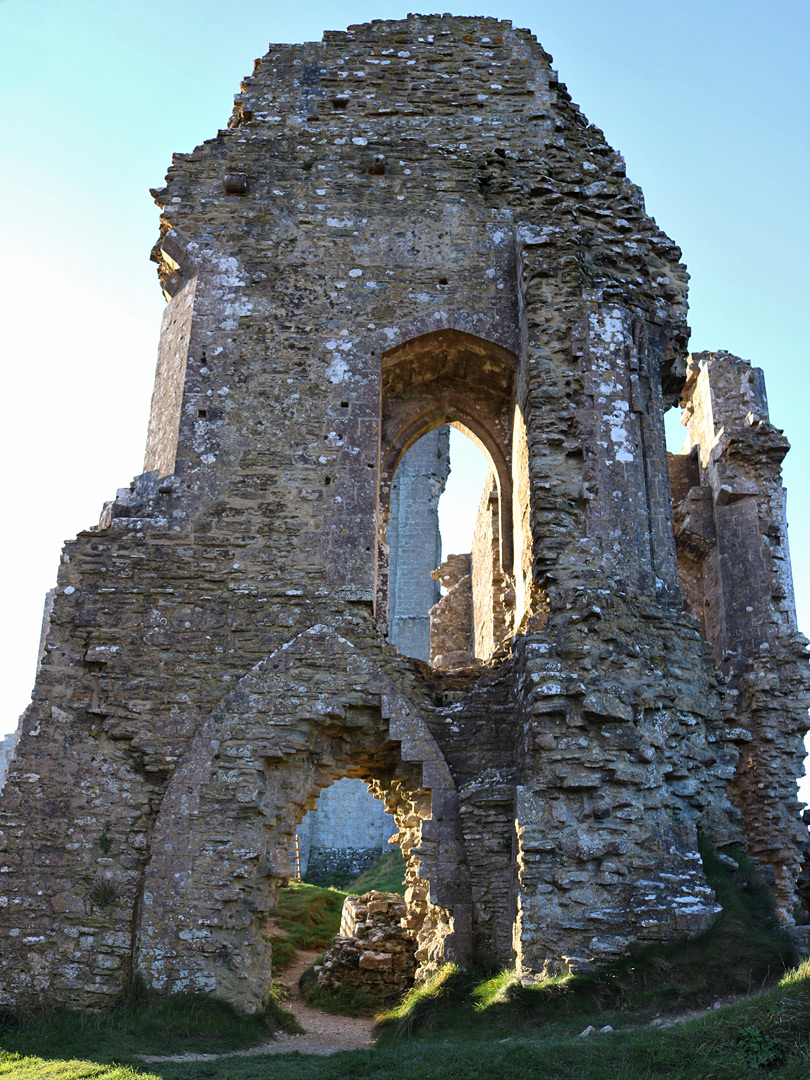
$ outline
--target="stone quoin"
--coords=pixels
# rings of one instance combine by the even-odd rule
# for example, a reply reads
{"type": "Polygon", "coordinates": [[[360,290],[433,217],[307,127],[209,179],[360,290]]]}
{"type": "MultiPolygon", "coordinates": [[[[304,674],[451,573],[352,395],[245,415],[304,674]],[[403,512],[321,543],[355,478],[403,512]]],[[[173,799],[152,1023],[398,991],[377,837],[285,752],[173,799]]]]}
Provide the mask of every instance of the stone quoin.
{"type": "MultiPolygon", "coordinates": [[[[177,154],[156,200],[162,215],[154,257],[167,298],[143,471],[63,553],[37,680],[0,800],[0,1006],[111,1006],[136,978],[154,991],[214,993],[249,1011],[261,1008],[270,984],[270,946],[263,932],[289,868],[295,830],[327,784],[361,778],[391,813],[407,864],[407,914],[419,979],[446,961],[515,964],[525,977],[603,965],[640,943],[672,940],[706,929],[719,910],[698,854],[698,833],[722,852],[745,842],[769,879],[782,920],[792,922],[803,830],[795,790],[810,699],[804,638],[797,633],[779,465],[789,444],[770,422],[761,371],[724,352],[687,355],[687,276],[678,246],[658,229],[618,155],[574,104],[533,34],[492,18],[413,16],[326,33],[321,43],[273,46],[242,85],[229,126],[188,154],[177,154]],[[453,587],[441,600],[427,576],[437,639],[419,660],[389,641],[388,521],[397,466],[420,437],[451,424],[482,447],[491,465],[470,555],[441,569],[453,587]],[[682,402],[688,450],[667,457],[663,413],[682,402]]],[[[396,618],[408,624],[407,598],[397,594],[396,618]]]]}

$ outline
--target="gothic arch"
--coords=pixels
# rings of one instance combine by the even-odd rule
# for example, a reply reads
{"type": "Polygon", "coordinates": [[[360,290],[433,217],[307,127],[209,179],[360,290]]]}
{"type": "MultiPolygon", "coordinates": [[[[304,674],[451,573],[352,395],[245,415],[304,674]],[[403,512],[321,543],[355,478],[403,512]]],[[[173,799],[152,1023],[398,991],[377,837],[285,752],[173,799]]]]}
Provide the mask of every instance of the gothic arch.
{"type": "Polygon", "coordinates": [[[424,974],[444,959],[466,959],[471,945],[470,885],[459,824],[455,785],[440,750],[414,705],[417,690],[400,684],[406,669],[385,663],[384,647],[364,643],[364,627],[314,625],[250,670],[201,725],[167,789],[158,818],[138,912],[135,967],[148,985],[161,992],[210,992],[222,996],[249,1011],[260,1007],[270,983],[270,947],[262,935],[279,884],[289,876],[289,849],[297,822],[314,803],[319,789],[344,775],[364,778],[393,812],[408,862],[409,910],[415,922],[424,918],[417,936],[419,965],[424,974]]]}
{"type": "MultiPolygon", "coordinates": [[[[493,465],[498,485],[502,568],[507,574],[512,573],[514,548],[511,447],[517,356],[494,342],[457,329],[447,328],[420,335],[395,346],[382,355],[381,368],[380,526],[382,539],[389,511],[391,486],[396,469],[407,450],[421,437],[442,424],[456,425],[482,449],[493,465]]],[[[378,601],[383,608],[385,588],[383,584],[378,601]]],[[[386,580],[383,566],[380,580],[386,580]]]]}

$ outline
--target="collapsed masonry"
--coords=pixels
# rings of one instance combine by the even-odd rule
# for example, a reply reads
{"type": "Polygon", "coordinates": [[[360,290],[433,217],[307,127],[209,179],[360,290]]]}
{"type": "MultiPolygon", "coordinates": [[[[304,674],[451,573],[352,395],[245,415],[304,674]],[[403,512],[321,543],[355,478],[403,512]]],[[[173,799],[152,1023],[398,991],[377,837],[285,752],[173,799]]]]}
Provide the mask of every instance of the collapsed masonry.
{"type": "Polygon", "coordinates": [[[315,970],[318,985],[334,991],[352,989],[374,994],[376,1001],[384,1001],[399,996],[413,985],[416,967],[415,944],[409,927],[407,905],[395,894],[373,891],[360,896],[348,896],[344,902],[339,934],[315,970]]]}
{"type": "Polygon", "coordinates": [[[98,525],[65,546],[40,674],[1,799],[0,1004],[110,1004],[136,975],[157,992],[213,992],[248,1010],[261,1006],[271,978],[264,932],[297,825],[323,787],[344,776],[368,781],[394,817],[408,868],[407,902],[420,976],[447,960],[516,963],[524,976],[605,963],[638,942],[670,940],[706,928],[718,910],[698,856],[698,830],[719,849],[746,840],[771,877],[783,920],[791,922],[801,837],[795,791],[809,694],[804,639],[796,632],[779,464],[788,444],[768,420],[760,375],[746,363],[721,353],[687,359],[686,276],[677,247],[654,225],[620,158],[574,106],[533,36],[494,19],[417,16],[326,34],[323,43],[273,47],[243,86],[228,129],[174,162],[157,200],[164,210],[156,257],[169,304],[164,319],[144,472],[106,508],[98,525]],[[404,453],[425,433],[449,422],[474,437],[493,463],[493,577],[487,595],[499,598],[490,663],[448,670],[401,656],[387,641],[388,568],[385,535],[392,481],[404,453]],[[662,414],[684,394],[690,452],[673,460],[673,510],[662,414]]]}

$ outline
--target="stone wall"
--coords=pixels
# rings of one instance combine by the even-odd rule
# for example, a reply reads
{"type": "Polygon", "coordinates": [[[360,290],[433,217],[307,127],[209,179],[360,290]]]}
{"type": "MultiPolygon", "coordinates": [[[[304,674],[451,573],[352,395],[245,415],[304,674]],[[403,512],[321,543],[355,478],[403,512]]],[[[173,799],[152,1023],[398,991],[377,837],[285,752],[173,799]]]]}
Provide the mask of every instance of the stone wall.
{"type": "Polygon", "coordinates": [[[475,657],[484,660],[489,660],[511,635],[514,629],[515,602],[514,579],[503,572],[502,548],[499,513],[499,494],[495,475],[491,472],[485,481],[477,513],[471,553],[472,575],[472,617],[475,657]]]}
{"type": "Polygon", "coordinates": [[[453,668],[469,666],[474,662],[474,649],[472,603],[472,571],[471,554],[450,554],[433,573],[433,577],[442,584],[446,592],[430,610],[430,631],[431,663],[434,667],[453,668]]]}
{"type": "MultiPolygon", "coordinates": [[[[439,597],[439,585],[430,575],[441,559],[441,537],[438,518],[438,504],[449,473],[449,430],[445,426],[422,437],[405,455],[395,475],[391,495],[391,507],[386,536],[389,554],[388,639],[402,654],[427,661],[430,657],[430,631],[429,610],[439,597]]],[[[345,779],[326,789],[319,798],[317,808],[306,815],[298,829],[301,873],[316,876],[332,871],[357,875],[388,849],[388,837],[394,829],[380,801],[372,796],[361,781],[345,779]]]]}
{"type": "MultiPolygon", "coordinates": [[[[788,780],[806,715],[806,662],[789,605],[789,574],[773,466],[787,447],[762,416],[755,378],[698,452],[699,485],[710,485],[717,541],[686,591],[691,603],[722,585],[724,618],[701,612],[716,658],[681,596],[662,417],[687,385],[686,275],[677,246],[656,227],[619,156],[577,109],[534,36],[495,19],[414,16],[326,34],[322,42],[273,46],[244,82],[228,129],[172,163],[165,188],[154,193],[163,215],[155,256],[172,311],[165,323],[145,472],[106,506],[100,522],[64,547],[42,665],[0,802],[0,1006],[109,1006],[138,978],[157,992],[212,992],[249,1011],[261,1007],[271,979],[265,931],[298,822],[334,780],[363,779],[387,806],[407,862],[406,921],[416,936],[417,978],[449,959],[515,965],[525,978],[601,965],[645,941],[668,941],[706,928],[718,911],[698,856],[698,831],[719,848],[747,837],[773,876],[784,919],[791,918],[797,804],[788,780]],[[421,436],[453,422],[487,450],[498,482],[499,575],[515,603],[511,642],[488,662],[453,671],[402,656],[388,641],[387,526],[396,467],[421,436]],[[725,543],[747,535],[746,601],[725,543]]],[[[692,521],[708,515],[702,494],[692,521]]]]}
{"type": "Polygon", "coordinates": [[[792,919],[796,883],[807,833],[796,815],[795,779],[801,774],[810,694],[806,640],[797,630],[789,552],[784,488],[781,484],[781,462],[790,447],[782,432],[770,424],[763,373],[746,361],[725,352],[693,354],[683,395],[686,442],[684,455],[670,457],[680,580],[688,608],[700,621],[725,680],[727,724],[735,728],[742,751],[739,766],[729,788],[734,804],[741,809],[751,853],[758,857],[771,880],[785,920],[792,919]]]}
{"type": "Polygon", "coordinates": [[[365,992],[380,1002],[397,998],[413,985],[416,968],[414,936],[402,927],[407,917],[407,905],[395,894],[373,891],[360,896],[348,896],[344,902],[339,935],[324,956],[321,964],[315,967],[318,984],[331,990],[349,990],[365,992]]]}
{"type": "Polygon", "coordinates": [[[340,779],[320,793],[316,808],[306,814],[297,830],[300,854],[300,867],[302,875],[317,876],[331,871],[345,874],[358,875],[388,850],[388,839],[395,830],[393,819],[386,814],[384,804],[370,793],[362,780],[340,779]]]}
{"type": "Polygon", "coordinates": [[[428,661],[430,657],[430,626],[428,611],[439,599],[439,584],[430,576],[441,561],[441,538],[438,519],[438,502],[444,490],[450,468],[448,427],[442,427],[425,435],[407,452],[395,474],[391,492],[391,504],[387,532],[389,555],[388,613],[389,627],[388,639],[405,655],[428,661]]]}

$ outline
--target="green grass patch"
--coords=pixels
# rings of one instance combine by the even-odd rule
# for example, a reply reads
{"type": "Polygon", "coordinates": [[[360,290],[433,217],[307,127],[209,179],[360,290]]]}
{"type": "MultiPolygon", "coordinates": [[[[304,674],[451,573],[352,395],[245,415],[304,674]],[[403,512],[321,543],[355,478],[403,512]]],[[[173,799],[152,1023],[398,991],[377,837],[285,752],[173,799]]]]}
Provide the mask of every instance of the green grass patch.
{"type": "MultiPolygon", "coordinates": [[[[534,1031],[514,1030],[472,1039],[458,1032],[449,1038],[439,1031],[423,1031],[419,1039],[391,1042],[378,1047],[321,1057],[292,1054],[265,1056],[226,1056],[214,1060],[148,1063],[134,1069],[102,1063],[97,1054],[59,1056],[44,1048],[29,1057],[0,1052],[0,1076],[5,1080],[227,1080],[254,1080],[266,1076],[281,1080],[500,1080],[505,1077],[522,1076],[543,1080],[755,1080],[768,1076],[789,1080],[806,1080],[810,1073],[810,965],[808,961],[767,992],[670,1028],[639,1026],[583,1038],[546,1027],[534,1031]]],[[[0,1045],[5,1046],[8,1033],[0,1036],[0,1045]]]]}
{"type": "Polygon", "coordinates": [[[17,1080],[147,1080],[148,1075],[129,1066],[100,1064],[91,1061],[71,1060],[49,1060],[33,1056],[25,1056],[0,1052],[0,1077],[13,1078],[17,1080]]]}
{"type": "Polygon", "coordinates": [[[404,896],[404,880],[406,863],[399,846],[392,846],[391,850],[387,852],[359,875],[355,875],[341,871],[326,871],[321,874],[307,877],[307,882],[325,888],[333,888],[352,894],[361,894],[373,890],[392,892],[404,896]]]}
{"type": "Polygon", "coordinates": [[[255,1045],[280,1030],[299,1031],[300,1027],[290,1014],[273,999],[265,1011],[249,1016],[244,1015],[225,1002],[196,996],[177,996],[169,998],[149,998],[129,1001],[104,1014],[55,1009],[25,1020],[6,1015],[0,1023],[0,1048],[23,1055],[53,1056],[60,1059],[89,1058],[101,1063],[135,1061],[137,1054],[222,1053],[255,1045]]]}
{"type": "Polygon", "coordinates": [[[289,1054],[267,1056],[228,1056],[216,1060],[152,1063],[137,1071],[99,1067],[91,1061],[0,1058],[0,1075],[18,1080],[152,1080],[253,1080],[266,1076],[278,1080],[499,1080],[505,1077],[529,1077],[533,1080],[758,1080],[768,1076],[786,1080],[806,1080],[810,1073],[810,964],[805,964],[766,993],[670,1028],[636,1027],[582,1038],[544,1029],[536,1032],[515,1031],[479,1040],[428,1033],[417,1039],[323,1057],[289,1054]]]}
{"type": "Polygon", "coordinates": [[[346,892],[350,891],[349,887],[353,879],[353,874],[350,872],[335,870],[331,870],[316,874],[307,874],[306,879],[306,883],[323,888],[330,888],[346,892]]]}
{"type": "Polygon", "coordinates": [[[373,890],[394,893],[403,897],[405,888],[404,882],[406,867],[406,862],[398,846],[394,846],[391,851],[385,853],[381,858],[347,885],[347,892],[360,895],[373,890]]]}
{"type": "MultiPolygon", "coordinates": [[[[271,1016],[242,1017],[227,1005],[207,999],[180,998],[133,1001],[105,1015],[55,1011],[24,1023],[7,1016],[0,1025],[0,1080],[254,1080],[265,1075],[281,1080],[493,1080],[515,1075],[542,1080],[745,1080],[770,1076],[788,1080],[810,1078],[810,960],[764,991],[717,1010],[710,1007],[717,998],[747,993],[773,982],[790,958],[790,943],[775,922],[768,892],[740,856],[741,871],[731,872],[708,852],[704,853],[708,875],[726,910],[710,931],[691,941],[645,949],[598,975],[562,977],[524,988],[508,971],[493,976],[462,972],[450,966],[414,991],[379,1026],[384,1038],[376,1048],[320,1057],[299,1054],[235,1056],[231,1051],[257,1044],[279,1025],[271,1016]],[[142,1063],[136,1054],[172,1054],[190,1051],[226,1055],[202,1061],[142,1063]],[[684,1009],[706,1009],[698,1019],[670,1027],[650,1024],[656,1011],[667,1021],[684,1009]],[[614,1027],[614,1032],[578,1037],[587,1025],[614,1027]]],[[[281,892],[279,924],[307,948],[323,948],[335,935],[343,894],[297,884],[281,892]]],[[[366,1011],[363,1002],[317,1003],[331,1011],[366,1011]]]]}
{"type": "Polygon", "coordinates": [[[327,949],[338,932],[343,903],[346,894],[331,888],[324,888],[305,883],[293,883],[279,891],[278,905],[274,915],[274,920],[283,933],[272,936],[272,971],[275,976],[293,959],[296,949],[313,950],[327,949]]]}

